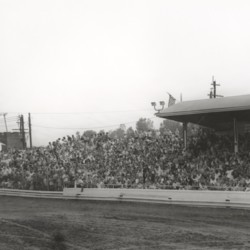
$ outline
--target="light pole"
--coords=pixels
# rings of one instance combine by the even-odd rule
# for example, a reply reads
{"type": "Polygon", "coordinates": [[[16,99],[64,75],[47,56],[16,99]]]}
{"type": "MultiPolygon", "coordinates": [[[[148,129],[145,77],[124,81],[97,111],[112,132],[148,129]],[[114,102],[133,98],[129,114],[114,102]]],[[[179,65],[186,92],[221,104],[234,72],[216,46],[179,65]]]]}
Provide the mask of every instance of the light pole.
{"type": "Polygon", "coordinates": [[[159,103],[161,107],[162,108],[156,108],[157,105],[156,102],[151,102],[151,105],[154,107],[155,111],[159,112],[158,113],[164,109],[165,103],[164,101],[160,101],[159,103]]]}

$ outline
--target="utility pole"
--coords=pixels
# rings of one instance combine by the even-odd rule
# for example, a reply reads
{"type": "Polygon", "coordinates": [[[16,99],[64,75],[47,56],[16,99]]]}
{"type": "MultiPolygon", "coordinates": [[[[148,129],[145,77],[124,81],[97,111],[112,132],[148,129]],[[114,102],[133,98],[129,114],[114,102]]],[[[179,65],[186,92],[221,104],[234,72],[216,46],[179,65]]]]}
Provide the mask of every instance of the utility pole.
{"type": "Polygon", "coordinates": [[[7,125],[6,118],[7,113],[4,113],[0,114],[1,115],[3,115],[4,119],[5,126],[6,132],[6,147],[8,150],[8,129],[7,125]]]}
{"type": "Polygon", "coordinates": [[[28,116],[29,114],[28,118],[29,126],[29,132],[30,144],[30,148],[32,148],[32,137],[31,124],[31,117],[29,112],[28,116]]]}
{"type": "Polygon", "coordinates": [[[216,84],[216,81],[214,79],[214,75],[212,78],[212,83],[210,84],[214,87],[212,88],[211,89],[209,95],[210,99],[220,97],[224,97],[221,95],[217,95],[216,88],[218,86],[220,86],[220,84],[216,84]]]}
{"type": "Polygon", "coordinates": [[[7,125],[6,118],[7,113],[5,113],[3,114],[4,118],[4,119],[6,131],[8,134],[8,129],[7,125]]]}
{"type": "Polygon", "coordinates": [[[27,148],[25,134],[25,130],[26,130],[24,126],[24,119],[23,115],[19,115],[19,121],[17,122],[19,126],[19,129],[12,129],[14,130],[18,130],[19,132],[19,136],[20,134],[23,149],[26,149],[27,148]]]}
{"type": "Polygon", "coordinates": [[[19,126],[19,130],[21,136],[22,133],[22,126],[21,119],[21,115],[19,115],[19,121],[17,122],[19,126]]]}
{"type": "Polygon", "coordinates": [[[3,114],[4,118],[5,125],[6,131],[6,147],[8,151],[8,129],[7,125],[6,118],[7,113],[5,113],[3,114]]]}
{"type": "Polygon", "coordinates": [[[210,93],[208,95],[211,100],[213,98],[213,94],[212,89],[214,88],[210,88],[210,93]]]}
{"type": "Polygon", "coordinates": [[[7,113],[1,113],[0,115],[3,115],[4,119],[5,127],[7,133],[8,131],[7,122],[6,121],[6,117],[7,113]]]}
{"type": "Polygon", "coordinates": [[[26,148],[26,143],[25,134],[24,123],[24,119],[22,114],[20,117],[20,128],[22,137],[23,147],[25,150],[26,148]]]}
{"type": "Polygon", "coordinates": [[[212,78],[212,84],[211,84],[213,87],[213,92],[214,90],[213,97],[214,98],[216,98],[216,87],[221,85],[215,83],[217,82],[214,80],[214,75],[212,78]]]}

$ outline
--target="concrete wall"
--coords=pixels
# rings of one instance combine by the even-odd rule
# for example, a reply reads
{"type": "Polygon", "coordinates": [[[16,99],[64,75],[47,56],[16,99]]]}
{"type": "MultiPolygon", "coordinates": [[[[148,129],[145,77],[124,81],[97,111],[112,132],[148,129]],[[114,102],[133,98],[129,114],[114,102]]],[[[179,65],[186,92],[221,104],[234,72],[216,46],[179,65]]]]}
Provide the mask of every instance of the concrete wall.
{"type": "Polygon", "coordinates": [[[63,192],[63,196],[78,196],[88,198],[122,199],[135,200],[143,200],[160,201],[171,202],[169,201],[178,202],[212,203],[245,204],[250,204],[250,192],[230,191],[224,191],[190,190],[175,190],[135,189],[113,189],[85,188],[82,193],[80,188],[65,188],[63,192]]]}

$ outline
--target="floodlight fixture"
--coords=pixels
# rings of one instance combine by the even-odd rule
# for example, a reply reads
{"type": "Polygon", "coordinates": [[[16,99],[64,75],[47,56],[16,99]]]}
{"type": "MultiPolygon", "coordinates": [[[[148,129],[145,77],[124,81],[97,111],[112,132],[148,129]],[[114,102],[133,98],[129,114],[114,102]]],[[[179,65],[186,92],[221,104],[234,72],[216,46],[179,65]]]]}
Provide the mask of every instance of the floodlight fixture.
{"type": "Polygon", "coordinates": [[[156,108],[157,105],[156,102],[151,102],[151,105],[154,107],[155,111],[159,112],[163,110],[165,105],[165,102],[164,101],[160,101],[159,103],[161,107],[162,108],[156,108]]]}
{"type": "Polygon", "coordinates": [[[160,104],[164,109],[165,103],[164,101],[163,101],[158,102],[160,103],[160,104]]]}

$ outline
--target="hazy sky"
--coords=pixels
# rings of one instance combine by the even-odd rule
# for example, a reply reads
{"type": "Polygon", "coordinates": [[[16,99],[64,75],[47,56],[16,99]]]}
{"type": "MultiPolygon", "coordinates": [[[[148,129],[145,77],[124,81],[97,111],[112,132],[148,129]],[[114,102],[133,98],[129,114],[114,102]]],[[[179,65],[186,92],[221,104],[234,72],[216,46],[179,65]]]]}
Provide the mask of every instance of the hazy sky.
{"type": "MultiPolygon", "coordinates": [[[[141,1],[101,0],[97,1],[71,0],[63,1],[47,0],[0,0],[0,112],[7,112],[9,130],[17,127],[13,118],[18,114],[24,114],[27,126],[27,112],[32,115],[34,145],[46,145],[48,141],[89,128],[101,129],[103,127],[107,130],[116,128],[123,123],[128,123],[126,127],[133,126],[140,117],[152,118],[154,113],[150,103],[153,101],[168,100],[167,91],[178,99],[181,92],[184,100],[188,100],[208,98],[212,76],[221,84],[217,93],[228,96],[250,93],[250,1],[234,0],[203,0],[141,1]]],[[[0,117],[0,131],[5,131],[3,117],[0,117]]],[[[155,125],[159,124],[159,118],[154,118],[155,125]]]]}

